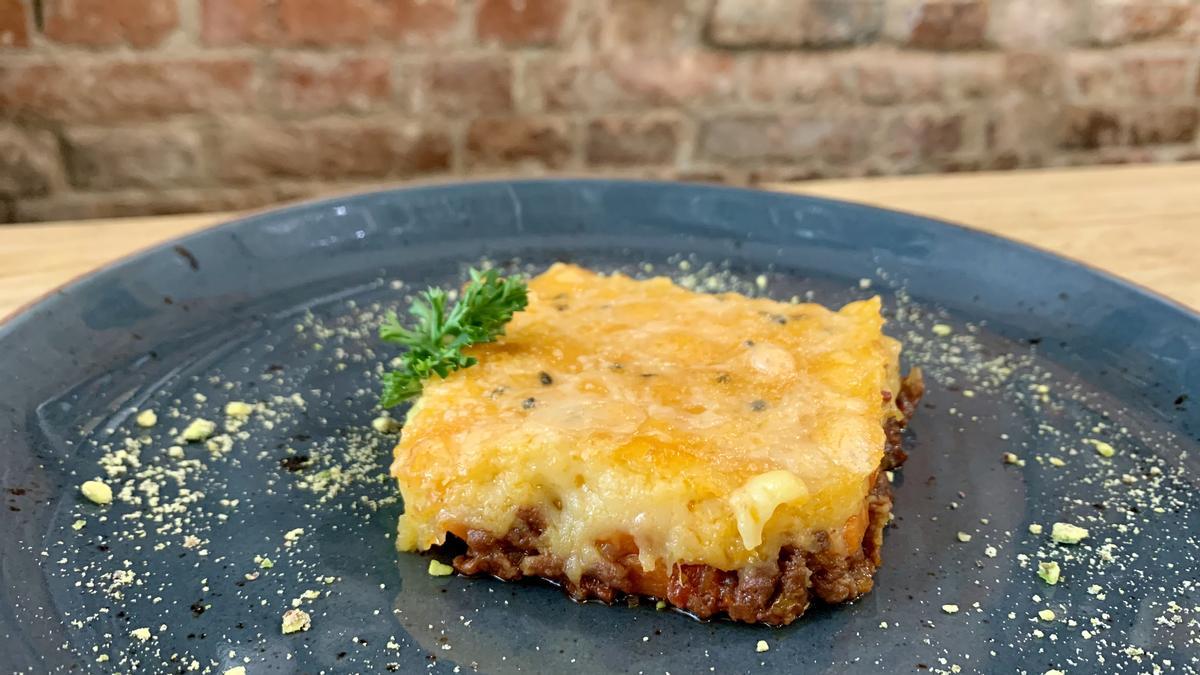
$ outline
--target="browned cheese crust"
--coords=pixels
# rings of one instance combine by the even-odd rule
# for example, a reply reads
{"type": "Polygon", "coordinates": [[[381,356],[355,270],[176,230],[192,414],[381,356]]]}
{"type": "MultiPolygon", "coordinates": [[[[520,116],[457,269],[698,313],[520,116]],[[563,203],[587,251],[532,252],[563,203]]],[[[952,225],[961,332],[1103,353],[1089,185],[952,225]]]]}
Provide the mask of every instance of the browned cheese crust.
{"type": "Polygon", "coordinates": [[[545,526],[541,514],[531,509],[520,512],[517,523],[502,539],[482,530],[468,530],[465,553],[454,558],[454,567],[464,575],[489,574],[506,581],[536,576],[559,584],[576,601],[595,600],[611,603],[625,596],[655,596],[704,620],[723,613],[737,621],[785,626],[804,614],[813,596],[827,603],[840,603],[855,599],[873,589],[873,574],[882,563],[883,530],[890,520],[893,498],[891,485],[884,472],[901,466],[908,456],[902,447],[902,432],[925,390],[918,370],[905,379],[896,401],[904,419],[887,421],[885,450],[868,503],[869,521],[860,547],[849,555],[834,553],[827,545],[808,553],[789,547],[782,549],[774,563],[727,571],[707,565],[675,565],[665,583],[643,575],[633,541],[616,541],[603,544],[604,562],[588,570],[577,584],[567,578],[560,558],[538,551],[538,540],[545,526]]]}

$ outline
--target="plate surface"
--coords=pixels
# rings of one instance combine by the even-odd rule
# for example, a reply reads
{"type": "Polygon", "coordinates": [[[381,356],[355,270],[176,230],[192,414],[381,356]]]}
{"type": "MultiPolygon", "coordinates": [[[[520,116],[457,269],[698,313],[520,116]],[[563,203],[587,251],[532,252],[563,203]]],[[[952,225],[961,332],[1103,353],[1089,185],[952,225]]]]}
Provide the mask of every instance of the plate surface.
{"type": "Polygon", "coordinates": [[[818,199],[713,187],[611,181],[534,181],[426,187],[327,200],[245,218],[137,256],[70,285],[0,327],[0,476],[6,508],[0,524],[0,670],[7,672],[217,672],[243,664],[249,673],[380,672],[871,672],[879,670],[951,672],[1193,672],[1200,667],[1200,605],[1197,584],[1200,319],[1178,306],[1077,264],[1007,241],[918,217],[818,199]],[[480,259],[531,272],[563,259],[595,267],[836,305],[879,292],[886,301],[890,333],[905,341],[907,363],[925,368],[930,390],[910,429],[910,462],[895,476],[898,518],[889,532],[875,591],[847,607],[816,607],[802,620],[784,629],[701,622],[645,604],[633,608],[572,604],[551,586],[427,575],[428,558],[394,553],[390,534],[400,508],[385,474],[394,437],[373,432],[377,365],[396,354],[373,337],[380,312],[405,305],[404,294],[428,284],[454,285],[480,259]],[[119,499],[101,508],[80,497],[79,484],[107,473],[119,499]],[[1054,544],[1048,532],[1059,520],[1087,527],[1090,536],[1075,546],[1054,544]],[[197,417],[217,423],[211,442],[177,443],[181,430],[197,417]],[[283,636],[280,616],[296,603],[312,616],[310,630],[283,636]],[[257,405],[241,428],[223,409],[233,400],[257,405]],[[1059,563],[1063,580],[1051,587],[1037,575],[1038,561],[1059,563]],[[155,410],[157,424],[141,428],[136,412],[155,410]]]}

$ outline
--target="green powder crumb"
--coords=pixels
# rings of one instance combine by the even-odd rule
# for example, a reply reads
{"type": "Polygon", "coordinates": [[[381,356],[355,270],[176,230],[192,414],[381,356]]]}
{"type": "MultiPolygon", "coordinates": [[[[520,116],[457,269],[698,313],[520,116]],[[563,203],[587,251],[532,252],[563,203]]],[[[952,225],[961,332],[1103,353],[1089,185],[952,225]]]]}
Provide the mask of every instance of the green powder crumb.
{"type": "Polygon", "coordinates": [[[668,606],[666,602],[662,600],[658,600],[656,603],[655,608],[657,611],[661,611],[665,610],[668,606]]]}
{"type": "Polygon", "coordinates": [[[1038,612],[1038,617],[1042,620],[1048,622],[1055,621],[1056,615],[1053,610],[1047,609],[1043,609],[1038,612]]]}
{"type": "Polygon", "coordinates": [[[1084,442],[1092,445],[1095,449],[1097,453],[1103,457],[1110,458],[1114,456],[1116,452],[1113,446],[1107,442],[1093,439],[1086,439],[1084,442]]]}
{"type": "Polygon", "coordinates": [[[939,323],[932,326],[932,332],[939,337],[944,337],[948,336],[953,332],[951,327],[946,324],[939,323]]]}
{"type": "Polygon", "coordinates": [[[1062,544],[1074,544],[1078,543],[1089,536],[1088,530],[1084,528],[1068,523],[1058,522],[1052,526],[1051,537],[1054,542],[1062,544]]]}
{"type": "Polygon", "coordinates": [[[961,531],[956,534],[958,541],[965,543],[970,542],[972,538],[972,535],[961,531]]]}
{"type": "Polygon", "coordinates": [[[78,519],[73,522],[71,526],[73,530],[78,531],[83,529],[86,525],[86,521],[82,519],[78,519]]]}
{"type": "Polygon", "coordinates": [[[1028,526],[1028,530],[1031,534],[1038,535],[1042,534],[1044,530],[1043,526],[1037,523],[1033,523],[1028,526]]]}
{"type": "Polygon", "coordinates": [[[226,404],[224,411],[226,416],[242,420],[248,419],[254,410],[254,405],[241,401],[231,401],[226,404]]]}
{"type": "Polygon", "coordinates": [[[282,621],[282,633],[287,634],[304,631],[308,630],[311,626],[311,618],[309,614],[303,610],[299,609],[289,609],[283,614],[282,621]]]}
{"type": "Polygon", "coordinates": [[[1025,466],[1026,462],[1014,453],[1009,452],[1005,452],[1002,457],[1006,464],[1016,465],[1021,467],[1025,466]]]}
{"type": "Polygon", "coordinates": [[[400,423],[389,416],[382,415],[373,419],[371,425],[376,432],[385,434],[398,432],[403,427],[400,423]]]}
{"type": "Polygon", "coordinates": [[[1056,585],[1061,577],[1061,571],[1058,563],[1053,561],[1049,562],[1043,562],[1039,561],[1037,575],[1049,585],[1056,585]]]}
{"type": "Polygon", "coordinates": [[[758,640],[756,644],[755,652],[760,653],[767,652],[770,648],[768,643],[764,640],[758,640]]]}
{"type": "Polygon", "coordinates": [[[432,576],[448,576],[453,574],[454,568],[435,559],[430,561],[428,569],[428,574],[432,576]]]}
{"type": "Polygon", "coordinates": [[[144,410],[139,412],[135,419],[138,426],[146,428],[153,427],[157,422],[157,414],[152,410],[144,410]]]}
{"type": "Polygon", "coordinates": [[[959,606],[956,604],[944,604],[940,607],[942,611],[947,614],[956,614],[959,610],[959,606]]]}
{"type": "Polygon", "coordinates": [[[148,641],[151,637],[151,632],[149,628],[145,627],[141,627],[131,631],[130,635],[136,639],[142,642],[148,641]]]}
{"type": "Polygon", "coordinates": [[[113,493],[111,487],[102,481],[98,480],[91,480],[84,482],[81,486],[81,493],[88,499],[94,503],[101,505],[111,504],[113,500],[113,493]]]}
{"type": "Polygon", "coordinates": [[[180,438],[186,442],[199,442],[207,439],[214,433],[216,426],[214,422],[204,419],[199,418],[192,421],[184,430],[180,438]]]}

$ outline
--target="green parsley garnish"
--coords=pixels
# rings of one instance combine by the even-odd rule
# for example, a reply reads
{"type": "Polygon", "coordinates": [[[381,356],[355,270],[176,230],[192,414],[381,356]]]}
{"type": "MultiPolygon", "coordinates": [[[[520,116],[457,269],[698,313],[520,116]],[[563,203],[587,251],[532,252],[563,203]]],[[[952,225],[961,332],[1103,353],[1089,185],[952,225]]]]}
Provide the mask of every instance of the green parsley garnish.
{"type": "Polygon", "coordinates": [[[475,365],[476,359],[462,353],[462,349],[472,344],[492,342],[504,333],[504,328],[515,312],[523,310],[527,304],[527,290],[524,281],[516,277],[501,277],[495,269],[482,271],[470,269],[471,280],[454,306],[447,311],[448,294],[441,289],[429,288],[414,300],[408,311],[417,320],[412,330],[401,325],[395,313],[390,313],[380,329],[380,336],[383,340],[404,345],[409,349],[401,358],[401,368],[384,374],[381,404],[385,408],[400,404],[419,395],[422,389],[422,381],[435,374],[444,379],[453,371],[475,365]]]}

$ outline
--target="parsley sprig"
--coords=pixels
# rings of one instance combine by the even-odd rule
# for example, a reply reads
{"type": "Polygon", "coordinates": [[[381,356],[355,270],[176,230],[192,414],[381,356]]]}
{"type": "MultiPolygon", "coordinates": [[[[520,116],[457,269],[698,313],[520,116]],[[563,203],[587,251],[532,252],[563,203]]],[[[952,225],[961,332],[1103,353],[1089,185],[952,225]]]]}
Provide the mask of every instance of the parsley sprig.
{"type": "Polygon", "coordinates": [[[435,374],[443,379],[456,370],[472,366],[478,361],[473,357],[463,354],[462,349],[472,344],[491,342],[504,333],[505,327],[515,312],[523,310],[527,304],[527,290],[524,281],[517,277],[501,277],[494,268],[483,271],[471,269],[469,283],[456,303],[448,309],[448,294],[442,289],[430,288],[415,298],[408,311],[417,321],[413,328],[405,328],[394,313],[390,313],[380,328],[380,336],[383,340],[400,344],[408,348],[401,358],[401,367],[384,375],[381,406],[391,407],[418,396],[422,390],[422,382],[435,374]]]}

